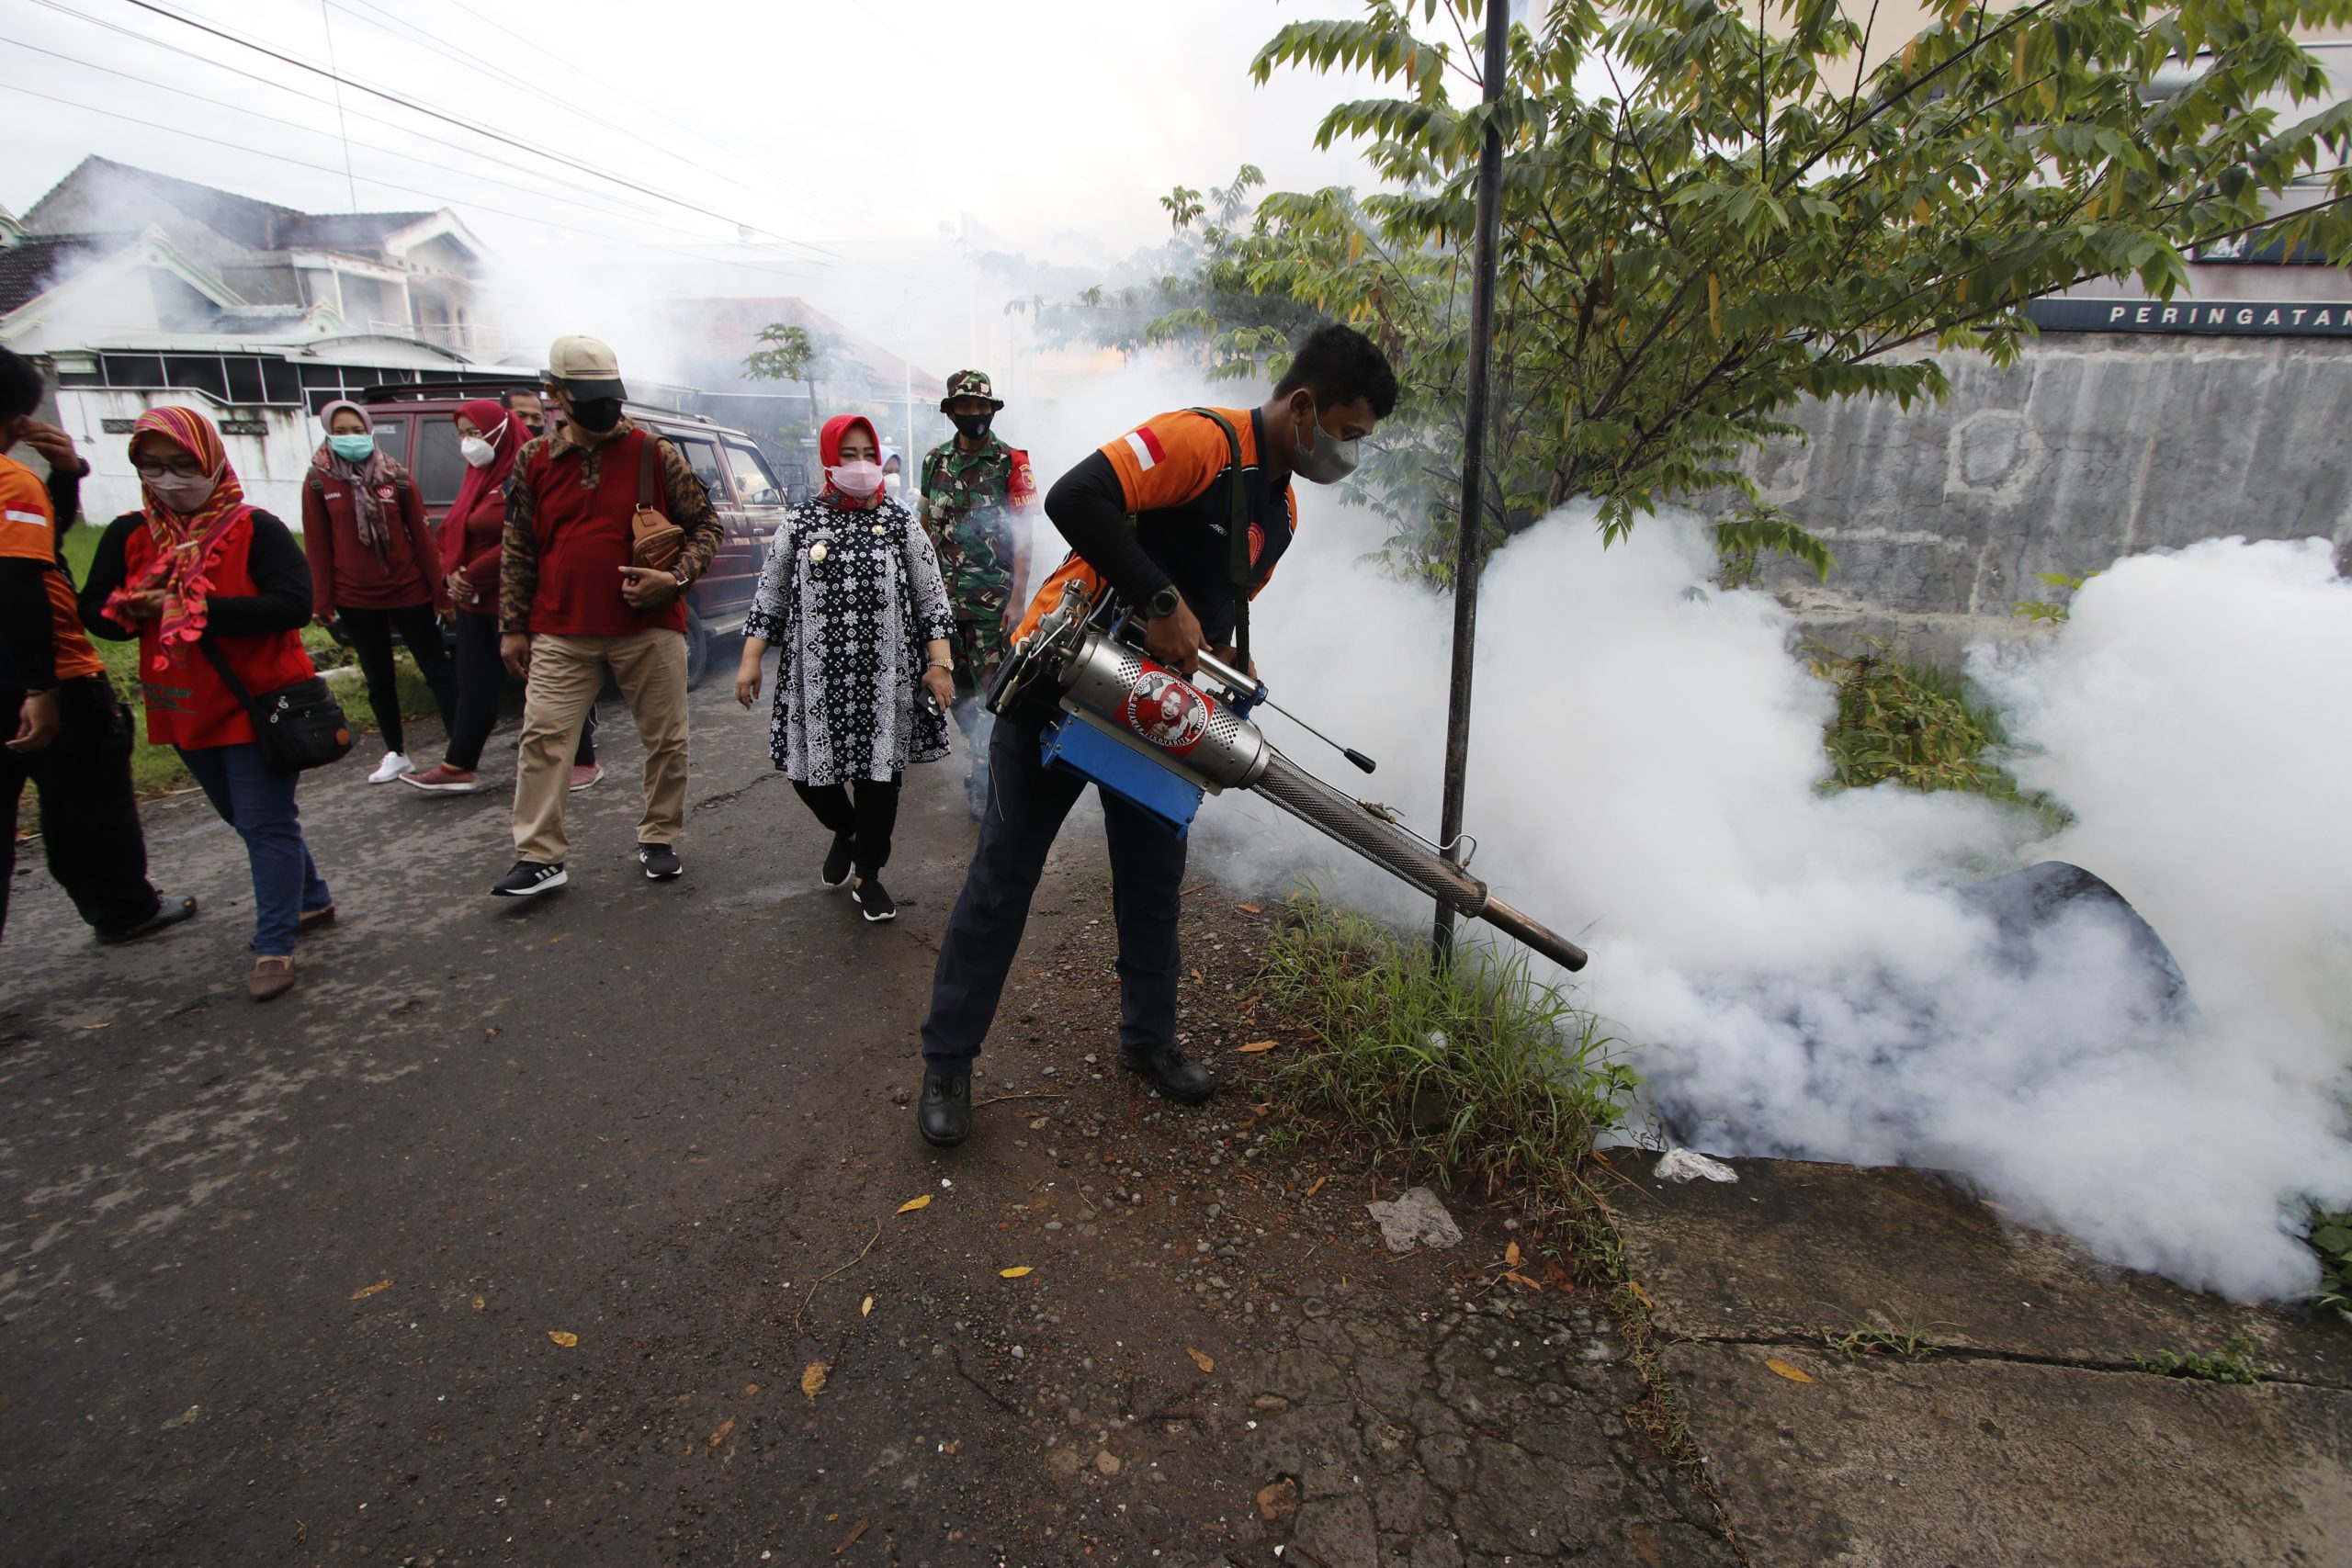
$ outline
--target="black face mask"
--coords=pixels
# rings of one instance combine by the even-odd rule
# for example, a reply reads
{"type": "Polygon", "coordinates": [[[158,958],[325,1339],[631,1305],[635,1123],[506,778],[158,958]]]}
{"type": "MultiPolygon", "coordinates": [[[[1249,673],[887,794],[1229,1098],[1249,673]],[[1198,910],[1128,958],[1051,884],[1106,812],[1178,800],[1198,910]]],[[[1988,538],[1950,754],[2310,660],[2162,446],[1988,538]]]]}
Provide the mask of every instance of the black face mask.
{"type": "Polygon", "coordinates": [[[992,423],[993,412],[978,414],[963,413],[951,413],[950,418],[959,433],[968,440],[978,441],[987,437],[992,423]]]}
{"type": "Polygon", "coordinates": [[[621,417],[622,400],[616,398],[574,400],[571,412],[572,420],[590,433],[601,434],[613,429],[621,417]]]}

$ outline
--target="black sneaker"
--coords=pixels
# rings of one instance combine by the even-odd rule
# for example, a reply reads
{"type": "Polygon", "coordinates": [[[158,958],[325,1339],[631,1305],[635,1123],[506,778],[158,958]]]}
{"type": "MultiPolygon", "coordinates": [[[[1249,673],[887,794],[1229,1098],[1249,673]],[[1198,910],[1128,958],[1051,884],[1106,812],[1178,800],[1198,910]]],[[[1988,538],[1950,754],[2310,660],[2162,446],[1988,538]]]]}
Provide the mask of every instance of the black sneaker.
{"type": "Polygon", "coordinates": [[[971,1105],[968,1075],[949,1076],[927,1065],[917,1106],[919,1132],[926,1142],[936,1147],[952,1147],[965,1141],[969,1132],[971,1105]]]}
{"type": "Polygon", "coordinates": [[[852,898],[858,904],[866,921],[878,923],[895,919],[898,908],[894,899],[876,877],[867,877],[852,889],[852,898]]]}
{"type": "Polygon", "coordinates": [[[854,853],[854,834],[837,833],[820,869],[820,880],[827,887],[840,887],[848,881],[852,873],[854,853]]]}
{"type": "Polygon", "coordinates": [[[1209,1100],[1217,1083],[1211,1070],[1187,1057],[1174,1046],[1159,1052],[1147,1053],[1122,1047],[1118,1064],[1125,1069],[1150,1077],[1161,1096],[1182,1104],[1195,1105],[1209,1100]]]}
{"type": "Polygon", "coordinates": [[[682,874],[683,865],[673,847],[659,843],[647,842],[639,844],[639,858],[648,878],[654,880],[673,879],[682,874]]]}
{"type": "Polygon", "coordinates": [[[566,886],[568,879],[564,866],[560,862],[552,864],[518,861],[509,873],[492,885],[491,891],[494,896],[526,897],[557,890],[566,886]]]}

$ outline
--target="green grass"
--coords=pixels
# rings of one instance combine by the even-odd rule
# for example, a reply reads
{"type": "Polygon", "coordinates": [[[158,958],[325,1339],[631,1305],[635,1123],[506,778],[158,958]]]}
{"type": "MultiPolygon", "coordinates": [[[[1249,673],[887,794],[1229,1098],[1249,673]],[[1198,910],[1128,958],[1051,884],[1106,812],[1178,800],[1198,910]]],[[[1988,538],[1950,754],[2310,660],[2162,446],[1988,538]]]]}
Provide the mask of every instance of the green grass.
{"type": "Polygon", "coordinates": [[[1551,1211],[1581,1211],[1589,1201],[1583,1174],[1594,1137],[1623,1118],[1639,1079],[1611,1054],[1593,1017],[1558,989],[1533,979],[1524,955],[1465,946],[1449,967],[1437,964],[1424,945],[1306,896],[1270,954],[1265,999],[1311,1035],[1314,1044],[1283,1069],[1278,1081],[1302,1112],[1334,1116],[1363,1135],[1406,1179],[1474,1187],[1490,1196],[1507,1190],[1551,1211]]]}
{"type": "Polygon", "coordinates": [[[2252,1384],[2261,1381],[2261,1371],[2252,1358],[2257,1348],[2252,1337],[2243,1333],[2233,1334],[2219,1354],[2180,1353],[2167,1349],[2141,1359],[2143,1369],[2161,1375],[2235,1384],[2252,1384]]]}
{"type": "Polygon", "coordinates": [[[1928,1330],[1943,1325],[1913,1324],[1899,1311],[1890,1308],[1881,1314],[1893,1326],[1887,1326],[1849,1314],[1854,1327],[1842,1331],[1831,1328],[1820,1331],[1825,1346],[1850,1361],[1868,1357],[1891,1357],[1903,1359],[1917,1359],[1939,1353],[1944,1348],[1933,1340],[1928,1330]]]}

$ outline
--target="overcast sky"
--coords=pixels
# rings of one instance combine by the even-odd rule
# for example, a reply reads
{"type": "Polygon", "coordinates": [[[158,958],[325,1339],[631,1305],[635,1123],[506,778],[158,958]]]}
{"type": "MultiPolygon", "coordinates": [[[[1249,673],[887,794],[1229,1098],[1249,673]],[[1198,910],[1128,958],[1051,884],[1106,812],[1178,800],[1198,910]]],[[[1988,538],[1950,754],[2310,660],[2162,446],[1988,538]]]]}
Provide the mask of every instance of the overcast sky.
{"type": "Polygon", "coordinates": [[[1277,189],[1363,179],[1353,155],[1316,152],[1312,130],[1326,107],[1364,84],[1284,73],[1261,89],[1247,73],[1253,52],[1287,19],[1354,15],[1351,0],[1192,0],[1174,7],[1069,0],[672,0],[661,6],[584,0],[534,6],[454,0],[160,0],[157,5],[358,83],[389,90],[474,127],[552,149],[595,171],[568,168],[348,87],[341,89],[350,173],[331,80],[122,0],[12,0],[0,10],[0,92],[10,127],[0,202],[17,213],[90,152],[313,211],[452,207],[511,264],[562,267],[566,296],[599,276],[650,290],[805,296],[939,370],[993,305],[975,299],[950,232],[1058,260],[1119,255],[1166,236],[1158,197],[1174,185],[1222,183],[1245,161],[1261,164],[1277,189]],[[600,178],[625,179],[704,209],[692,211],[600,178]]]}

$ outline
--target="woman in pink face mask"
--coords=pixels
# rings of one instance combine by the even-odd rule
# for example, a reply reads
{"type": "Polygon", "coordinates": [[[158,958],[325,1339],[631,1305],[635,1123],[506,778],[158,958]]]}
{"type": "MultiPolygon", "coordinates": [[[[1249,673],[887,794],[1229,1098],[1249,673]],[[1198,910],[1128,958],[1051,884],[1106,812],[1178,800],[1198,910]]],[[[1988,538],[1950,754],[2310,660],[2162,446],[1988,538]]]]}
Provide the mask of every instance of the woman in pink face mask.
{"type": "Polygon", "coordinates": [[[852,897],[869,923],[892,919],[897,907],[877,875],[888,858],[904,768],[947,754],[946,714],[953,702],[950,604],[929,537],[910,512],[885,491],[876,430],[863,416],[842,415],[825,423],[819,443],[828,481],[820,494],[793,510],[775,534],[746,626],[735,694],[747,709],[761,693],[763,658],[772,644],[780,649],[771,725],[771,755],[812,813],[834,836],[820,874],[826,886],[852,884],[852,897]]]}

